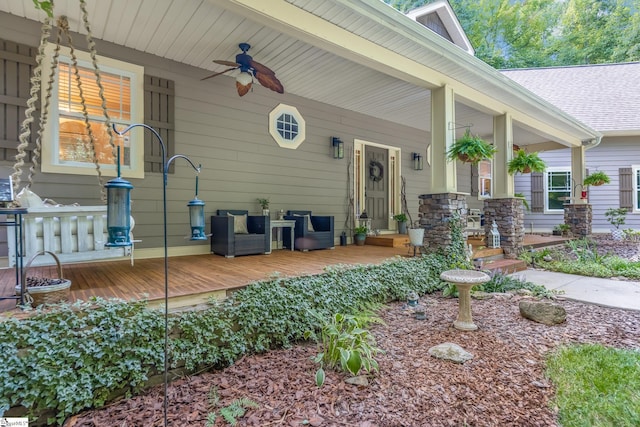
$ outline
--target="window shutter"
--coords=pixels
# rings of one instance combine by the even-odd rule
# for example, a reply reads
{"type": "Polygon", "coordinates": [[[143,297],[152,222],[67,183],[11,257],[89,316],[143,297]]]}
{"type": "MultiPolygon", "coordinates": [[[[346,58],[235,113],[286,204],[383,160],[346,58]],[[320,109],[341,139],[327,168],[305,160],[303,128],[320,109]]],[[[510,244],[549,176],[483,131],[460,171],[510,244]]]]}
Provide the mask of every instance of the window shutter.
{"type": "Polygon", "coordinates": [[[537,172],[531,172],[531,194],[532,198],[531,207],[531,212],[544,212],[544,174],[537,172]]]}
{"type": "MultiPolygon", "coordinates": [[[[30,80],[32,71],[36,64],[37,48],[0,39],[0,122],[5,125],[0,127],[0,160],[15,161],[19,139],[20,129],[25,118],[25,111],[27,107],[27,102],[30,97],[30,80]]],[[[35,140],[38,128],[40,104],[39,100],[35,105],[38,110],[33,113],[34,121],[31,126],[30,143],[25,161],[30,161],[32,151],[35,145],[35,140]]]]}
{"type": "Polygon", "coordinates": [[[620,207],[625,208],[631,210],[633,209],[633,193],[634,189],[633,180],[633,173],[632,168],[619,168],[619,193],[620,207]]]}
{"type": "Polygon", "coordinates": [[[478,164],[472,164],[471,167],[471,195],[474,196],[478,196],[479,192],[479,169],[478,164]]]}
{"type": "MultiPolygon", "coordinates": [[[[144,123],[154,128],[162,138],[166,146],[167,151],[166,155],[168,159],[175,154],[175,139],[174,135],[175,125],[174,120],[175,98],[174,81],[146,75],[144,75],[144,123]]],[[[162,172],[163,166],[160,144],[150,132],[145,132],[144,149],[144,154],[145,172],[162,172]]],[[[173,166],[172,164],[169,172],[173,173],[173,166]]]]}

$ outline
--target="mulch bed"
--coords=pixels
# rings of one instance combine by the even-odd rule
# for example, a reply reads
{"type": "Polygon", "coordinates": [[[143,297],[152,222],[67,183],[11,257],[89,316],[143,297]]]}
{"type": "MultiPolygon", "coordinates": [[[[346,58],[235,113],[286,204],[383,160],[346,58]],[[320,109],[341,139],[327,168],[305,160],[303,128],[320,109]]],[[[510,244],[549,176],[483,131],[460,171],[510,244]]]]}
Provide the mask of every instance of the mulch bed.
{"type": "MultiPolygon", "coordinates": [[[[205,426],[208,413],[244,396],[260,404],[258,409],[250,409],[237,424],[243,426],[355,426],[359,427],[390,426],[557,426],[556,410],[551,403],[555,389],[544,374],[544,357],[560,345],[572,343],[600,343],[621,348],[640,348],[640,312],[613,309],[569,301],[557,301],[567,309],[567,322],[556,326],[547,326],[522,318],[518,309],[518,301],[528,297],[499,295],[490,299],[471,301],[474,320],[480,329],[474,332],[462,332],[451,327],[458,310],[458,300],[432,296],[420,300],[427,305],[428,320],[417,320],[399,303],[389,305],[381,313],[386,324],[372,326],[379,345],[386,352],[377,356],[381,372],[368,376],[369,385],[358,386],[345,383],[346,375],[328,371],[325,384],[321,389],[315,385],[314,376],[317,367],[312,360],[317,351],[315,345],[304,344],[291,348],[245,357],[226,369],[181,379],[170,384],[168,390],[168,417],[170,426],[205,426]],[[474,358],[463,365],[431,357],[428,353],[430,346],[452,341],[473,354],[474,358]],[[209,395],[214,387],[220,398],[218,408],[210,408],[209,395]]],[[[121,400],[102,409],[85,412],[69,419],[67,426],[163,426],[163,386],[148,390],[141,396],[121,400]]],[[[215,426],[228,425],[219,416],[215,426]]]]}

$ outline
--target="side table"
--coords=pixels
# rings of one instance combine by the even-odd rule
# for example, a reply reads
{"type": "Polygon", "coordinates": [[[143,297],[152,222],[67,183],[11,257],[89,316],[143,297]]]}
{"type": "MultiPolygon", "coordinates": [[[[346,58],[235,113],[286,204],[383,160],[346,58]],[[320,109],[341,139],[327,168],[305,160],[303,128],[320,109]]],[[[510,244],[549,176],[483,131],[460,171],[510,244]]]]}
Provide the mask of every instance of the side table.
{"type": "Polygon", "coordinates": [[[269,241],[270,245],[269,252],[270,254],[272,249],[271,247],[273,239],[273,230],[275,227],[276,231],[278,240],[279,242],[283,235],[282,228],[290,228],[290,240],[291,238],[290,247],[292,252],[294,249],[294,231],[296,220],[282,220],[270,220],[270,236],[269,241]]]}

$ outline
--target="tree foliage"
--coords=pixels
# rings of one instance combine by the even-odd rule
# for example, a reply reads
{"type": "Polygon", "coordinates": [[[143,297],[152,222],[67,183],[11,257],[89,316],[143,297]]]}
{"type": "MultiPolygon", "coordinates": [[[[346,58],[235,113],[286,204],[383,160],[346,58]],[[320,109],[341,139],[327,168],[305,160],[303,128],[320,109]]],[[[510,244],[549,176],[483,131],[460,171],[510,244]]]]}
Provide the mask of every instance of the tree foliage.
{"type": "MultiPolygon", "coordinates": [[[[496,68],[517,68],[623,62],[640,60],[640,17],[637,0],[450,0],[450,3],[476,52],[476,56],[496,68]]],[[[383,0],[403,13],[424,5],[434,0],[383,0]]]]}

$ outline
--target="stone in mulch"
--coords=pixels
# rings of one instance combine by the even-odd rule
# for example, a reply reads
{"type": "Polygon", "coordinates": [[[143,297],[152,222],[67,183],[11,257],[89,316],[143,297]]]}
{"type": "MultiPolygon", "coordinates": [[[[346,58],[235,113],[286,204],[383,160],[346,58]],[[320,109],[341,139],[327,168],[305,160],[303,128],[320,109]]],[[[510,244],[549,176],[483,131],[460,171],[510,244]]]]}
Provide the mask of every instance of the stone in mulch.
{"type": "Polygon", "coordinates": [[[449,360],[453,362],[462,364],[469,360],[473,359],[473,355],[460,346],[454,343],[446,342],[429,348],[428,352],[431,356],[442,359],[449,360]]]}
{"type": "Polygon", "coordinates": [[[556,303],[537,301],[531,301],[523,300],[519,302],[519,310],[521,315],[526,318],[549,326],[562,323],[566,321],[566,311],[564,307],[556,303]]]}

